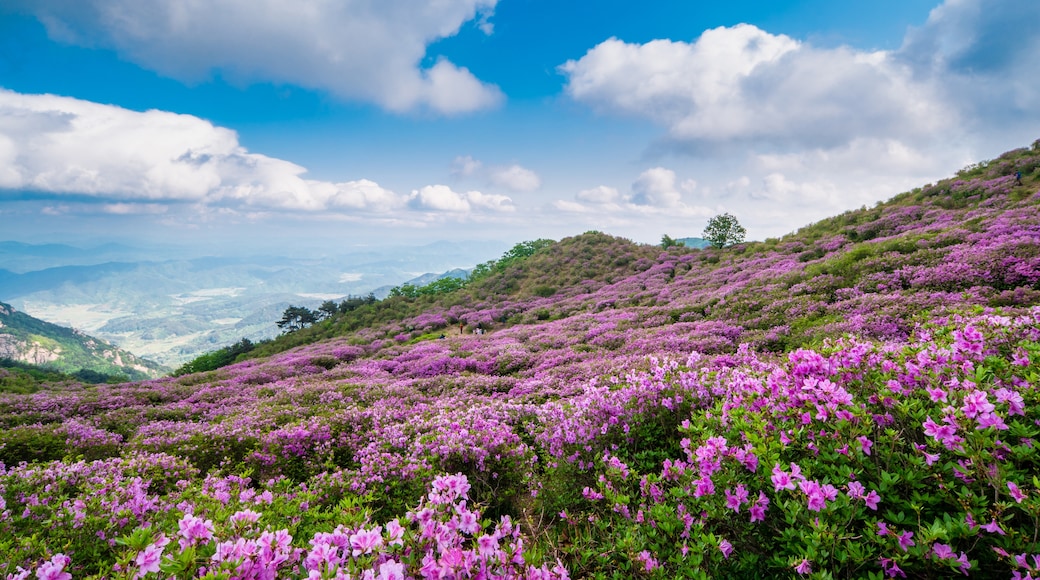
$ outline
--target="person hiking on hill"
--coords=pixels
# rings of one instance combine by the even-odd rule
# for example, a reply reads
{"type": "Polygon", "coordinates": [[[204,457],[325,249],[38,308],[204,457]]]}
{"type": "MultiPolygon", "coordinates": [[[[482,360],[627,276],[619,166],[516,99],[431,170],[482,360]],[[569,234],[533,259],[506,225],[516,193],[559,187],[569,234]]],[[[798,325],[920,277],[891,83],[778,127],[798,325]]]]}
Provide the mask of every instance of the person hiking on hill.
{"type": "Polygon", "coordinates": [[[1015,176],[1015,185],[1022,185],[1021,177],[1021,173],[1020,171],[1016,171],[1015,176]]]}

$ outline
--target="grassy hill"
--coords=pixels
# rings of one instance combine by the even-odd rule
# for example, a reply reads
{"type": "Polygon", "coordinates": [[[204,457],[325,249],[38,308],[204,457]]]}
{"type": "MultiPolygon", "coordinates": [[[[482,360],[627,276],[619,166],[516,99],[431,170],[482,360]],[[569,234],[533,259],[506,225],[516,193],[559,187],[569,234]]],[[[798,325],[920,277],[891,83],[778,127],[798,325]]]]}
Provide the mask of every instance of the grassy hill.
{"type": "Polygon", "coordinates": [[[0,573],[58,568],[78,576],[136,575],[152,557],[164,575],[245,577],[260,570],[287,579],[343,573],[359,576],[564,578],[935,577],[1036,576],[1036,524],[1040,501],[1035,443],[1040,437],[1040,149],[1039,144],[969,168],[959,175],[769,240],[720,249],[644,246],[594,231],[558,241],[520,244],[461,288],[442,293],[412,293],[358,306],[248,351],[249,359],[212,371],[122,385],[55,385],[32,395],[0,394],[0,495],[9,514],[0,521],[0,573]]]}
{"type": "Polygon", "coordinates": [[[4,303],[0,303],[0,358],[35,366],[42,370],[76,375],[85,382],[99,382],[113,380],[140,380],[160,376],[166,369],[105,342],[71,329],[46,322],[23,313],[4,303]]]}
{"type": "Polygon", "coordinates": [[[652,335],[677,323],[722,325],[729,329],[695,345],[712,352],[733,351],[743,341],[761,350],[784,351],[852,333],[874,339],[906,339],[917,321],[973,306],[1026,306],[1040,303],[1040,211],[1035,194],[1039,151],[1023,148],[969,168],[956,177],[907,192],[873,208],[851,211],[806,227],[785,237],[720,249],[657,248],[592,231],[548,246],[524,260],[513,262],[457,292],[413,298],[392,298],[336,317],[263,346],[254,353],[261,357],[295,346],[354,333],[351,340],[359,344],[406,334],[413,340],[426,333],[479,324],[495,328],[575,317],[583,321],[595,313],[623,311],[625,320],[617,331],[652,335]],[[1025,174],[1023,185],[1015,185],[1015,171],[1025,174]]]}

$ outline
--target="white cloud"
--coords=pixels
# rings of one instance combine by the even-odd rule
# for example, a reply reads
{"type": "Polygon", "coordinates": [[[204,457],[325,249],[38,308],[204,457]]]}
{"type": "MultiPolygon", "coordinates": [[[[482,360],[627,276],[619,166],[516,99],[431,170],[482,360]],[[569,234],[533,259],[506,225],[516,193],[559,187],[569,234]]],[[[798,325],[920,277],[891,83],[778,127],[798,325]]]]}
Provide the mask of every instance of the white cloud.
{"type": "Polygon", "coordinates": [[[512,191],[525,192],[536,190],[540,187],[541,181],[538,175],[534,171],[515,164],[507,167],[490,168],[489,173],[490,181],[497,186],[504,187],[512,191]]]}
{"type": "Polygon", "coordinates": [[[621,200],[620,192],[615,188],[601,185],[594,188],[579,191],[575,196],[577,200],[593,204],[602,204],[615,203],[621,200]]]}
{"type": "Polygon", "coordinates": [[[688,205],[683,202],[679,187],[690,192],[696,187],[696,182],[690,179],[684,181],[677,188],[677,178],[674,171],[661,167],[655,167],[642,172],[631,185],[631,193],[624,195],[616,188],[602,185],[580,191],[574,195],[574,200],[557,200],[550,205],[556,210],[573,213],[587,213],[603,215],[614,214],[627,214],[631,216],[658,216],[683,217],[711,215],[714,211],[703,206],[688,205]]]}
{"type": "Polygon", "coordinates": [[[783,35],[775,35],[743,23],[734,27],[709,30],[693,43],[658,40],[636,45],[611,38],[590,50],[583,58],[560,66],[568,77],[567,92],[572,98],[604,110],[646,117],[666,127],[672,139],[686,143],[762,140],[808,146],[828,146],[847,142],[853,136],[898,136],[921,139],[949,121],[950,110],[936,99],[930,84],[914,81],[910,70],[884,52],[862,52],[847,48],[823,49],[804,44],[783,35]]]}
{"type": "Polygon", "coordinates": [[[681,195],[676,186],[676,176],[674,171],[660,167],[645,170],[632,185],[633,193],[629,201],[637,205],[667,208],[673,208],[681,205],[681,195]]]}
{"type": "Polygon", "coordinates": [[[160,204],[142,204],[120,203],[105,204],[102,206],[103,212],[118,215],[155,214],[167,213],[168,207],[160,204]]]}
{"type": "Polygon", "coordinates": [[[483,162],[467,155],[456,157],[452,164],[451,175],[457,179],[478,179],[483,181],[488,185],[507,189],[514,192],[528,192],[536,190],[541,186],[541,180],[536,172],[517,164],[505,166],[485,166],[483,162]]]}
{"type": "Polygon", "coordinates": [[[341,98],[371,102],[393,111],[406,111],[424,107],[449,115],[491,107],[502,101],[498,88],[482,82],[466,69],[442,59],[426,70],[419,66],[430,43],[455,35],[463,24],[471,21],[488,35],[493,31],[489,19],[498,0],[365,0],[345,2],[314,0],[215,0],[207,2],[116,0],[13,0],[42,20],[52,38],[77,45],[112,48],[127,60],[185,82],[208,80],[216,70],[224,77],[240,82],[287,83],[330,92],[341,98]]]}
{"type": "Polygon", "coordinates": [[[453,162],[451,173],[453,177],[462,178],[467,178],[476,174],[481,171],[483,166],[481,162],[470,156],[457,156],[453,162]]]}
{"type": "Polygon", "coordinates": [[[361,180],[325,185],[333,187],[334,191],[329,197],[329,205],[332,207],[385,212],[401,207],[404,203],[404,199],[400,196],[389,190],[383,188],[373,181],[363,179],[361,180]]]}
{"type": "Polygon", "coordinates": [[[69,98],[49,95],[24,95],[0,89],[0,188],[92,197],[111,202],[110,213],[157,212],[140,202],[174,202],[304,211],[344,210],[362,212],[387,212],[403,206],[405,199],[369,180],[334,183],[305,179],[303,167],[287,161],[249,152],[238,143],[237,134],[196,117],[152,110],[141,112],[69,98]]]}
{"type": "Polygon", "coordinates": [[[516,210],[510,198],[502,195],[486,194],[476,191],[461,193],[453,191],[450,187],[443,185],[429,185],[413,191],[408,202],[413,209],[463,214],[476,210],[496,212],[510,212],[516,210]]]}

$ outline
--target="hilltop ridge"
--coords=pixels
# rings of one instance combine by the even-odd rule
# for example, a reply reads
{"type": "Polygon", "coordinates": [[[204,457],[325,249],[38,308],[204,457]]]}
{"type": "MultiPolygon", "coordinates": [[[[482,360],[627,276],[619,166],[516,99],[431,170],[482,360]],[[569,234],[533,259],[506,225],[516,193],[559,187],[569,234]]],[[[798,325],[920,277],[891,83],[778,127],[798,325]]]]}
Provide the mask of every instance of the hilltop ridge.
{"type": "Polygon", "coordinates": [[[91,382],[117,379],[128,380],[141,380],[160,376],[169,371],[155,363],[139,357],[106,342],[73,329],[46,322],[16,310],[10,305],[0,302],[0,358],[28,364],[43,369],[75,375],[91,382]]]}
{"type": "Polygon", "coordinates": [[[785,236],[723,249],[658,248],[595,232],[564,239],[459,290],[441,295],[390,298],[375,305],[335,316],[315,326],[278,339],[255,351],[254,357],[266,355],[291,347],[349,334],[357,344],[406,335],[410,341],[430,333],[459,326],[503,327],[576,317],[580,320],[604,311],[624,310],[628,319],[614,332],[653,336],[676,323],[719,328],[702,347],[712,351],[732,350],[745,341],[755,348],[782,351],[850,333],[880,340],[906,338],[917,320],[973,306],[1024,306],[1040,303],[1040,209],[1036,191],[1040,144],[1033,147],[1013,150],[989,162],[975,164],[951,178],[900,194],[871,208],[855,210],[817,222],[785,236]],[[1015,182],[1016,171],[1024,175],[1021,185],[1015,182]]]}

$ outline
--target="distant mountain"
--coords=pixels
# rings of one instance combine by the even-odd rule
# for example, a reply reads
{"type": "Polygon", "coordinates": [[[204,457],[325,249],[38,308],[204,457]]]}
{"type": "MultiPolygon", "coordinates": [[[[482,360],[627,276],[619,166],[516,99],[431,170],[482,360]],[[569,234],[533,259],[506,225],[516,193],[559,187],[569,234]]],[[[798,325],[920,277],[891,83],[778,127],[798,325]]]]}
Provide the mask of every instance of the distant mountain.
{"type": "Polygon", "coordinates": [[[8,304],[0,303],[0,359],[9,359],[68,374],[74,374],[89,371],[97,374],[136,380],[152,378],[165,374],[168,370],[159,365],[116,347],[102,340],[92,337],[70,328],[60,326],[43,321],[16,310],[8,304]]]}
{"type": "Polygon", "coordinates": [[[205,352],[246,339],[257,341],[280,334],[275,323],[289,305],[317,308],[324,300],[339,300],[350,295],[385,294],[395,285],[416,280],[420,272],[455,272],[464,277],[467,271],[458,269],[488,260],[506,247],[496,242],[439,242],[417,247],[361,248],[300,256],[242,255],[227,257],[195,257],[185,254],[170,260],[171,248],[161,248],[149,259],[143,259],[143,253],[123,246],[111,245],[83,249],[57,244],[37,245],[0,241],[0,298],[22,311],[49,322],[78,329],[173,369],[205,352]]]}
{"type": "MultiPolygon", "coordinates": [[[[451,278],[466,279],[472,270],[457,268],[440,274],[430,273],[424,274],[406,281],[400,285],[407,284],[421,287],[440,279],[451,278]]],[[[380,300],[388,297],[392,288],[399,285],[388,285],[380,287],[372,291],[373,295],[380,300]]]]}
{"type": "Polygon", "coordinates": [[[711,247],[711,243],[705,239],[697,237],[689,237],[685,238],[680,238],[675,240],[686,247],[696,249],[702,249],[711,247]]]}

